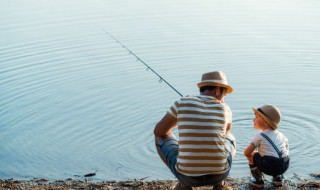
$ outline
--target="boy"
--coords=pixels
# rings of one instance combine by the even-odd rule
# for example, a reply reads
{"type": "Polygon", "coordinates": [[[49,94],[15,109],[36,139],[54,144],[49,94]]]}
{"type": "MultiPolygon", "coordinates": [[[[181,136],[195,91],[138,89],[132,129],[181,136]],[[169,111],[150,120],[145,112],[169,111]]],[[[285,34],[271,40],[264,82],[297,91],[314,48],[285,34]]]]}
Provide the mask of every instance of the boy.
{"type": "Polygon", "coordinates": [[[280,110],[276,107],[272,105],[265,105],[257,109],[253,108],[255,114],[254,123],[254,128],[262,131],[262,133],[258,133],[253,139],[249,146],[244,150],[244,154],[247,158],[249,162],[251,173],[254,179],[249,179],[249,184],[254,187],[260,188],[264,188],[264,182],[262,179],[262,173],[273,176],[272,184],[276,186],[282,186],[282,174],[288,169],[289,165],[289,149],[288,140],[282,133],[277,130],[279,123],[281,119],[281,115],[280,110]],[[253,151],[258,147],[258,152],[253,151]]]}

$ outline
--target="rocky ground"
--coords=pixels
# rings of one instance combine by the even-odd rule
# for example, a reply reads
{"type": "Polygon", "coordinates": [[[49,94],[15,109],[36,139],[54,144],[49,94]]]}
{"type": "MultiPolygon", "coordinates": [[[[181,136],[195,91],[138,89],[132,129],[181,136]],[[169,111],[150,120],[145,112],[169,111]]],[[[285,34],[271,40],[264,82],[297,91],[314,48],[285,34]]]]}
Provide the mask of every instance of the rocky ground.
{"type": "MultiPolygon", "coordinates": [[[[147,180],[147,178],[138,179],[123,181],[95,181],[89,178],[83,180],[73,179],[69,179],[52,181],[45,179],[18,180],[10,179],[0,179],[0,188],[4,190],[68,190],[91,190],[95,189],[106,190],[168,190],[178,182],[175,180],[147,180]]],[[[270,183],[266,181],[266,187],[263,189],[273,190],[271,189],[283,190],[296,189],[311,190],[320,189],[320,174],[312,174],[315,180],[309,180],[297,178],[297,179],[284,180],[284,186],[280,188],[273,187],[270,183]]],[[[227,184],[234,189],[243,190],[248,190],[250,189],[247,183],[248,179],[246,178],[227,178],[227,184]]],[[[208,186],[199,188],[199,190],[208,190],[213,188],[208,186]]]]}

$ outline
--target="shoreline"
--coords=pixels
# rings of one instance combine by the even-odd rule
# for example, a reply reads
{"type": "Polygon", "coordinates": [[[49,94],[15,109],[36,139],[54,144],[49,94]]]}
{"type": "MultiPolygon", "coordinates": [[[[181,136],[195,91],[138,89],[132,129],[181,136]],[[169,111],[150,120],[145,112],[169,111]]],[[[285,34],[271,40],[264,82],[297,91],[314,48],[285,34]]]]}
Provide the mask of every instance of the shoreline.
{"type": "MultiPolygon", "coordinates": [[[[23,190],[27,189],[40,190],[59,190],[63,189],[68,190],[78,190],[76,189],[87,190],[97,189],[106,190],[162,190],[171,189],[169,188],[173,186],[179,181],[175,180],[148,180],[147,177],[142,179],[122,180],[116,180],[96,181],[91,178],[86,178],[82,180],[78,179],[74,179],[70,178],[62,180],[50,180],[42,178],[36,178],[28,180],[2,179],[0,179],[0,188],[3,189],[17,190],[19,189],[23,190]]],[[[297,189],[304,189],[311,190],[320,189],[320,174],[314,174],[314,180],[300,179],[301,178],[291,179],[284,179],[284,187],[273,187],[269,181],[265,181],[265,189],[276,189],[280,190],[297,189]]],[[[249,190],[248,181],[248,177],[236,178],[232,178],[228,177],[226,180],[227,184],[234,189],[245,190],[249,190]]],[[[199,190],[208,190],[213,188],[209,186],[199,187],[199,190]]]]}

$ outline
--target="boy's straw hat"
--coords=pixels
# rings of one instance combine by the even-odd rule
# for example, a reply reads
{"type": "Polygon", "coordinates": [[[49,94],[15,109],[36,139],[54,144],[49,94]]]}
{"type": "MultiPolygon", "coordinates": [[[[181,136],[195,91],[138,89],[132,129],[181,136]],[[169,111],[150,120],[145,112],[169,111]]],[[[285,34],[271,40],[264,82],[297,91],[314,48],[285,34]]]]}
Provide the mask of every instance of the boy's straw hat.
{"type": "Polygon", "coordinates": [[[202,76],[201,82],[200,82],[197,84],[199,88],[203,87],[204,86],[218,86],[223,87],[227,89],[227,93],[232,93],[233,90],[231,86],[229,86],[227,81],[226,76],[222,71],[216,71],[212,72],[204,73],[202,76]]]}
{"type": "Polygon", "coordinates": [[[272,105],[267,104],[257,109],[253,108],[254,113],[259,114],[264,120],[270,124],[270,125],[274,130],[278,128],[278,124],[280,123],[281,118],[281,114],[280,109],[272,105]]]}

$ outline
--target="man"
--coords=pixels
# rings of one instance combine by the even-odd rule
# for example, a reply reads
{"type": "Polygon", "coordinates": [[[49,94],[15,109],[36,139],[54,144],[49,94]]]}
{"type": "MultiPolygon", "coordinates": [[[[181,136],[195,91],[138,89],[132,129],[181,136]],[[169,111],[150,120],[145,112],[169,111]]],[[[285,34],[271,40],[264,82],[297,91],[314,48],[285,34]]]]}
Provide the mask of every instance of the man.
{"type": "Polygon", "coordinates": [[[233,136],[230,132],[232,119],[232,114],[228,105],[224,103],[224,97],[233,91],[232,87],[228,85],[226,77],[224,73],[220,71],[214,71],[202,75],[202,80],[198,84],[200,91],[200,96],[189,96],[183,97],[172,105],[166,114],[156,125],[154,131],[157,150],[161,158],[171,171],[177,178],[179,182],[174,189],[177,190],[191,190],[195,187],[209,185],[213,185],[215,189],[228,189],[229,187],[225,185],[224,179],[228,176],[232,162],[235,156],[235,140],[233,136]],[[179,140],[173,135],[172,130],[178,125],[179,140]]]}

